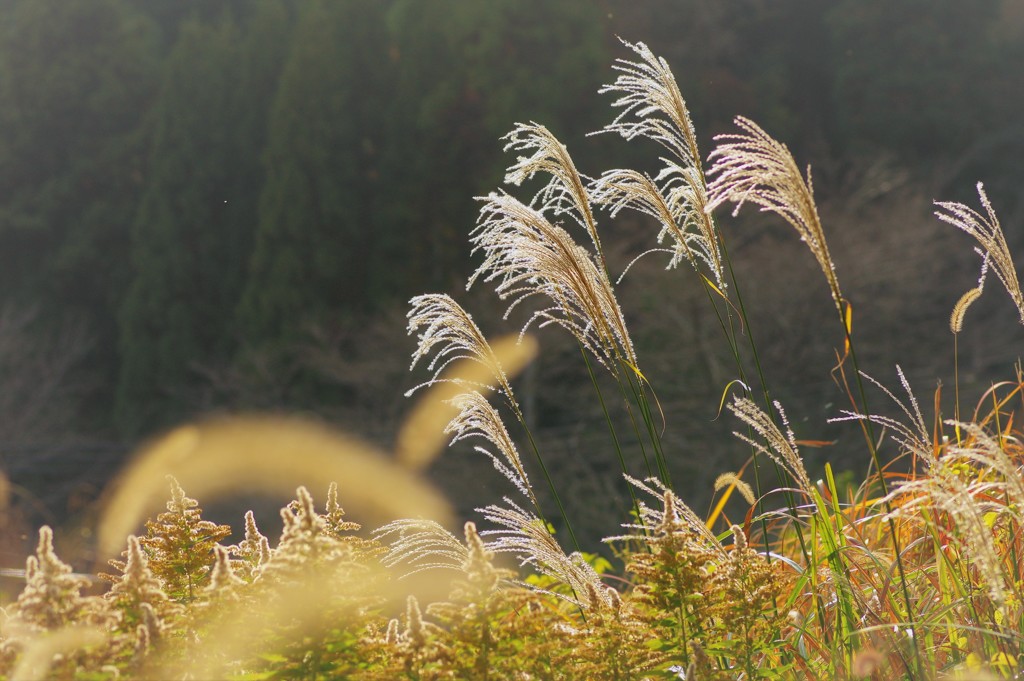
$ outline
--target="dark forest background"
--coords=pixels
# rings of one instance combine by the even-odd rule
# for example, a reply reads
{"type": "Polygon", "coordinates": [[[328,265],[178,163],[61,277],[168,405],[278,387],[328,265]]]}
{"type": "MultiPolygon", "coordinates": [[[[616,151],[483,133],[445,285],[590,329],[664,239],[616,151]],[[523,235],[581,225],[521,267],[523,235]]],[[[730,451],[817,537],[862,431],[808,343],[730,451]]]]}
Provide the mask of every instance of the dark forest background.
{"type": "MultiPolygon", "coordinates": [[[[585,135],[613,119],[609,98],[597,94],[615,59],[632,56],[615,37],[646,42],[672,65],[707,153],[736,114],[753,118],[815,170],[815,185],[844,288],[851,291],[867,370],[891,385],[899,361],[927,404],[938,381],[952,383],[952,340],[945,321],[954,302],[978,275],[968,241],[930,217],[932,199],[977,202],[973,184],[983,179],[1015,252],[1024,254],[1024,3],[1017,0],[487,0],[0,0],[0,456],[12,479],[57,515],[92,497],[109,469],[139,441],[183,421],[219,411],[267,409],[313,413],[387,445],[408,406],[400,393],[423,378],[406,373],[412,342],[404,336],[404,301],[422,291],[456,291],[489,333],[508,331],[485,292],[461,292],[471,264],[466,235],[476,221],[476,197],[499,186],[507,159],[498,140],[517,121],[541,121],[565,142],[585,174],[622,166],[654,168],[657,148],[585,135]]],[[[813,262],[784,227],[756,216],[726,223],[739,278],[746,283],[775,395],[784,401],[800,437],[837,442],[825,455],[858,468],[856,433],[824,421],[844,405],[828,374],[842,340],[817,325],[834,312],[813,262]]],[[[656,257],[627,277],[621,291],[647,371],[662,402],[685,494],[705,499],[715,475],[742,461],[744,452],[726,436],[733,425],[712,421],[731,366],[689,272],[664,273],[656,257]]],[[[544,335],[545,358],[523,380],[528,406],[565,486],[585,501],[619,486],[577,355],[557,334],[544,335]]],[[[1010,376],[1021,338],[1014,312],[993,286],[969,316],[961,342],[962,389],[972,405],[991,380],[1010,376]]],[[[614,260],[620,267],[653,243],[655,229],[640,218],[605,219],[614,260]]],[[[475,464],[455,453],[435,473],[451,487],[475,464]]],[[[503,490],[476,482],[461,489],[469,505],[503,490]]]]}

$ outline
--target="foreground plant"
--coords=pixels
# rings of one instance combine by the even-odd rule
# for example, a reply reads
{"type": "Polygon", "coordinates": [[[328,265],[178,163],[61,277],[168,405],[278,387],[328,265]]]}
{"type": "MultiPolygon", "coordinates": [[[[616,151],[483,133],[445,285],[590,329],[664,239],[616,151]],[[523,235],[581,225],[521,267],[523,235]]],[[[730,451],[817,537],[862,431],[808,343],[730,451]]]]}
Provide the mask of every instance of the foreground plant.
{"type": "MultiPolygon", "coordinates": [[[[508,184],[547,179],[530,203],[498,191],[486,196],[470,243],[483,260],[468,283],[491,284],[510,312],[536,303],[518,337],[490,342],[466,310],[447,294],[414,297],[407,327],[418,339],[412,362],[428,364],[427,395],[398,439],[396,462],[322,427],[281,420],[243,420],[184,427],[149,449],[124,477],[100,532],[103,548],[140,522],[158,473],[170,473],[171,500],[140,537],[130,536],[104,596],[86,594],[92,582],[56,557],[51,528],[42,528],[36,553],[26,561],[26,589],[6,610],[0,642],[0,666],[12,678],[463,679],[854,679],[1019,678],[1024,660],[1024,447],[1016,413],[1024,404],[1024,376],[992,389],[973,417],[928,422],[900,369],[901,398],[858,370],[849,303],[842,294],[810,183],[787,149],[751,120],[737,119],[740,133],[722,137],[705,175],[686,104],[666,63],[637,43],[637,61],[619,61],[614,85],[619,116],[601,132],[656,141],[669,154],[657,176],[616,168],[591,179],[578,170],[566,148],[541,124],[518,125],[507,138],[507,149],[524,154],[508,169],[508,184]],[[658,220],[671,267],[688,261],[714,309],[736,364],[737,380],[723,387],[723,403],[739,421],[738,443],[750,449],[754,485],[739,472],[723,472],[715,491],[742,496],[748,508],[740,523],[726,520],[720,504],[707,519],[699,516],[671,489],[672,453],[663,448],[656,397],[626,323],[600,239],[597,208],[632,210],[658,220]],[[725,203],[756,205],[792,224],[815,258],[844,329],[838,376],[851,404],[835,418],[862,427],[871,470],[859,488],[840,488],[830,466],[820,481],[811,479],[782,405],[770,398],[723,232],[712,211],[725,203]],[[579,547],[568,512],[514,391],[514,375],[536,352],[526,332],[533,325],[562,327],[578,344],[631,495],[634,516],[609,538],[619,566],[579,547]],[[457,442],[473,442],[510,484],[509,496],[479,509],[480,518],[453,534],[443,501],[414,474],[431,462],[439,432],[457,442]],[[319,481],[336,473],[344,488],[330,485],[322,512],[305,485],[281,511],[282,534],[274,543],[260,532],[252,512],[245,515],[243,540],[229,546],[230,527],[208,522],[179,479],[218,497],[224,475],[269,492],[293,469],[319,481]],[[409,516],[365,533],[342,509],[348,503],[409,516]],[[874,385],[895,407],[896,416],[870,410],[866,392],[874,385]],[[901,466],[881,459],[875,427],[889,434],[901,466]],[[619,396],[610,400],[594,366],[606,369],[619,396]],[[750,346],[753,366],[746,366],[737,320],[750,346]],[[573,550],[567,551],[552,522],[561,521],[573,550]],[[748,387],[747,376],[760,378],[760,395],[748,387]],[[776,488],[760,475],[775,468],[776,488]],[[547,489],[533,488],[538,471],[547,489]]],[[[950,329],[957,334],[991,267],[1023,316],[1024,296],[994,209],[979,184],[984,215],[962,204],[938,203],[939,217],[975,238],[983,261],[979,284],[954,305],[950,329]]]]}

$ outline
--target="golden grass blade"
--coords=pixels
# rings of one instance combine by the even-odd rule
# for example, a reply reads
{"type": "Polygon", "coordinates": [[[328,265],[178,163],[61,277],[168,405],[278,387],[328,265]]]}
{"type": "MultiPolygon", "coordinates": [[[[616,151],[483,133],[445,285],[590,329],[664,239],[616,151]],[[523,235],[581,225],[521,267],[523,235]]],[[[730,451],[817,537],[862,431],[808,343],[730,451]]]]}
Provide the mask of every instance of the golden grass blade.
{"type": "Polygon", "coordinates": [[[20,660],[10,677],[11,681],[43,681],[50,678],[49,672],[56,656],[63,656],[86,647],[101,645],[107,641],[107,636],[101,628],[89,626],[70,626],[59,630],[34,636],[25,645],[20,660]]]}
{"type": "Polygon", "coordinates": [[[725,385],[722,392],[719,406],[714,419],[711,420],[716,420],[720,417],[725,405],[726,400],[729,396],[729,391],[732,386],[737,384],[742,387],[745,392],[750,393],[751,389],[745,382],[740,379],[734,379],[725,385]]]}
{"type": "Polygon", "coordinates": [[[317,422],[296,418],[251,415],[227,418],[179,427],[142,450],[115,483],[100,524],[99,546],[104,555],[113,555],[121,549],[125,537],[149,515],[160,508],[166,494],[166,475],[173,475],[191,495],[210,501],[231,494],[259,492],[289,498],[298,485],[327,487],[336,481],[346,509],[377,520],[390,520],[401,517],[428,517],[444,524],[452,516],[449,504],[437,491],[373,447],[317,422]]]}
{"type": "Polygon", "coordinates": [[[853,314],[853,310],[852,303],[845,300],[843,302],[844,312],[843,317],[845,332],[846,336],[844,340],[844,349],[843,362],[849,354],[851,349],[851,344],[850,340],[852,336],[853,314]]]}
{"type": "Polygon", "coordinates": [[[422,470],[434,460],[443,449],[448,437],[444,429],[459,413],[458,406],[450,402],[466,392],[468,387],[484,394],[488,392],[495,376],[512,378],[525,368],[537,355],[539,347],[535,337],[510,335],[498,339],[490,345],[491,356],[496,365],[490,365],[477,358],[465,358],[450,366],[444,374],[433,382],[431,389],[421,397],[402,427],[396,439],[395,451],[399,463],[412,470],[422,470]]]}

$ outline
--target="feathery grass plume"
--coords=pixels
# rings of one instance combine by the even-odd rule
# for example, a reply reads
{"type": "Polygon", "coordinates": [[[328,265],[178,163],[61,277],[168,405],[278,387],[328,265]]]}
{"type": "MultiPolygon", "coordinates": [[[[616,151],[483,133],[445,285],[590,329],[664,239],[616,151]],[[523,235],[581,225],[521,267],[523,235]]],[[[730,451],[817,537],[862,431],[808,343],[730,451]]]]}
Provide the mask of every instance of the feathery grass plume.
{"type": "Polygon", "coordinates": [[[953,334],[958,334],[962,330],[963,320],[968,308],[972,304],[982,295],[986,278],[988,272],[990,259],[988,253],[984,254],[980,273],[977,286],[965,292],[957,302],[954,307],[950,317],[950,329],[953,334]]]}
{"type": "Polygon", "coordinates": [[[479,392],[474,391],[457,396],[450,402],[460,410],[458,416],[449,423],[444,432],[453,436],[452,443],[476,437],[481,438],[488,442],[497,450],[497,454],[482,446],[474,446],[475,450],[489,457],[498,471],[515,485],[523,495],[530,499],[535,506],[539,507],[517,449],[496,409],[479,392]]]}
{"type": "Polygon", "coordinates": [[[551,176],[550,180],[540,191],[531,203],[540,213],[550,211],[554,217],[569,213],[587,232],[603,265],[603,254],[586,187],[589,181],[578,172],[565,146],[544,126],[532,122],[528,124],[519,123],[503,139],[507,140],[504,151],[533,151],[531,156],[519,156],[516,163],[509,167],[505,176],[505,183],[518,186],[538,173],[545,173],[551,176]]]}
{"type": "Polygon", "coordinates": [[[486,520],[497,525],[500,529],[483,531],[482,535],[496,537],[487,544],[489,550],[500,553],[510,553],[516,556],[522,566],[528,566],[570,588],[574,595],[571,599],[562,594],[550,592],[560,598],[565,598],[584,610],[589,605],[586,598],[589,589],[593,589],[600,593],[604,590],[599,575],[579,552],[567,555],[541,519],[517,505],[506,497],[504,506],[490,505],[478,510],[486,520]]]}
{"type": "Polygon", "coordinates": [[[931,452],[931,440],[928,428],[916,398],[901,367],[897,365],[896,370],[902,387],[907,395],[907,402],[902,401],[880,382],[864,372],[859,372],[861,376],[882,390],[907,418],[906,422],[884,415],[855,413],[848,410],[839,410],[843,416],[829,419],[828,423],[856,420],[873,422],[893,432],[893,439],[900,444],[904,451],[909,453],[926,452],[931,452]]]}
{"type": "Polygon", "coordinates": [[[782,425],[786,430],[785,435],[768,415],[749,398],[735,396],[729,407],[730,411],[766,441],[767,445],[739,432],[734,432],[735,436],[751,445],[755,450],[770,457],[789,472],[800,489],[813,498],[813,487],[805,468],[796,443],[795,437],[790,427],[781,404],[777,402],[773,403],[778,413],[782,425]]]}
{"type": "Polygon", "coordinates": [[[565,230],[550,223],[541,213],[506,194],[492,193],[485,198],[479,222],[472,233],[473,252],[483,251],[484,261],[470,277],[468,287],[480,279],[487,282],[496,281],[495,289],[502,300],[510,300],[505,317],[523,301],[535,295],[546,295],[553,304],[535,312],[524,326],[523,333],[538,319],[541,326],[551,323],[564,327],[603,364],[615,374],[620,359],[636,366],[637,360],[624,318],[605,270],[597,265],[586,250],[577,244],[565,230]]]}
{"type": "Polygon", "coordinates": [[[387,552],[381,557],[381,563],[388,568],[405,563],[409,569],[401,576],[404,578],[422,571],[436,568],[460,570],[468,558],[468,549],[460,540],[438,523],[428,519],[403,519],[394,521],[374,530],[373,535],[376,540],[389,544],[387,552]]]}
{"type": "Polygon", "coordinates": [[[653,179],[647,174],[627,169],[608,170],[592,184],[591,193],[595,204],[607,205],[611,216],[616,217],[622,209],[627,208],[651,216],[660,222],[661,230],[657,237],[658,243],[663,243],[667,236],[674,243],[671,249],[657,248],[646,251],[635,258],[624,270],[622,277],[636,261],[651,252],[664,251],[672,253],[666,269],[672,269],[685,259],[700,273],[702,265],[708,268],[719,290],[727,288],[717,237],[711,217],[706,211],[708,199],[703,176],[699,169],[681,167],[667,160],[668,165],[653,179]]]}
{"type": "Polygon", "coordinates": [[[720,289],[726,287],[717,233],[707,207],[708,193],[695,133],[688,109],[665,59],[657,58],[644,43],[622,42],[640,56],[640,62],[618,59],[614,68],[620,72],[614,84],[605,86],[598,92],[623,94],[612,105],[622,109],[613,122],[598,132],[616,133],[628,140],[644,136],[656,141],[672,153],[676,160],[661,159],[665,165],[656,178],[630,170],[610,170],[592,185],[591,197],[594,202],[610,205],[613,218],[622,208],[628,207],[658,219],[662,226],[658,241],[670,235],[675,243],[669,267],[675,267],[684,256],[696,268],[701,261],[710,269],[720,289]]]}
{"type": "Polygon", "coordinates": [[[979,182],[976,186],[986,216],[963,204],[954,202],[934,202],[939,209],[935,214],[939,219],[960,229],[975,239],[980,245],[974,249],[983,258],[982,277],[984,277],[985,267],[988,262],[1004,286],[1018,310],[1021,323],[1024,324],[1024,294],[1022,294],[1015,267],[1006,240],[995,212],[984,190],[983,183],[979,182]]]}
{"type": "Polygon", "coordinates": [[[796,229],[800,237],[810,248],[827,280],[836,307],[842,315],[843,298],[814,200],[810,168],[805,182],[792,155],[786,146],[771,137],[754,122],[743,117],[736,117],[733,122],[746,133],[715,136],[720,142],[708,158],[714,163],[707,174],[713,177],[708,187],[710,201],[706,209],[712,211],[725,202],[735,202],[734,216],[747,201],[760,206],[762,211],[776,213],[796,229]]]}
{"type": "Polygon", "coordinates": [[[962,329],[964,316],[968,307],[982,295],[984,289],[980,285],[965,292],[957,302],[954,307],[950,317],[950,328],[952,333],[956,334],[960,333],[962,329]]]}
{"type": "Polygon", "coordinates": [[[108,500],[99,526],[100,551],[112,556],[126,536],[152,511],[157,495],[162,493],[164,475],[172,475],[198,497],[206,498],[257,491],[284,496],[292,493],[299,484],[342,482],[346,504],[372,516],[387,518],[425,516],[443,522],[451,516],[449,503],[423,480],[393,462],[375,448],[324,425],[303,419],[272,416],[236,416],[180,427],[142,450],[120,475],[108,500]]]}
{"type": "MultiPolygon", "coordinates": [[[[409,334],[417,333],[417,346],[412,356],[411,371],[421,360],[433,355],[426,368],[433,373],[431,379],[407,391],[407,397],[424,386],[430,386],[445,381],[452,381],[462,385],[472,385],[493,387],[496,380],[498,390],[514,403],[514,398],[508,376],[502,364],[518,357],[497,353],[466,310],[447,294],[427,294],[413,297],[410,301],[411,307],[407,315],[408,323],[407,330],[409,334]],[[463,372],[454,372],[452,376],[441,377],[441,373],[450,365],[460,360],[469,360],[479,363],[487,372],[479,376],[463,376],[463,372]]],[[[536,353],[535,339],[526,336],[527,348],[532,353],[525,353],[524,359],[513,363],[518,368],[521,361],[529,361],[536,353]]]]}
{"type": "Polygon", "coordinates": [[[395,446],[397,459],[412,470],[423,470],[443,449],[447,433],[444,426],[458,416],[458,409],[450,402],[468,389],[484,394],[496,388],[521,420],[521,410],[515,398],[509,381],[536,357],[539,346],[533,337],[523,334],[498,338],[493,344],[487,341],[468,313],[449,296],[437,294],[413,297],[409,318],[409,333],[419,332],[417,348],[413,355],[413,367],[422,358],[434,355],[427,368],[434,373],[429,380],[408,391],[406,396],[427,385],[433,389],[420,399],[398,433],[395,446]]]}
{"type": "Polygon", "coordinates": [[[640,62],[617,59],[613,68],[620,73],[613,84],[601,87],[600,93],[624,93],[611,106],[622,109],[613,122],[605,127],[602,131],[617,133],[627,140],[643,136],[660,143],[687,166],[699,165],[700,160],[695,131],[686,105],[667,62],[662,58],[656,57],[645,43],[621,42],[640,56],[640,62]]]}

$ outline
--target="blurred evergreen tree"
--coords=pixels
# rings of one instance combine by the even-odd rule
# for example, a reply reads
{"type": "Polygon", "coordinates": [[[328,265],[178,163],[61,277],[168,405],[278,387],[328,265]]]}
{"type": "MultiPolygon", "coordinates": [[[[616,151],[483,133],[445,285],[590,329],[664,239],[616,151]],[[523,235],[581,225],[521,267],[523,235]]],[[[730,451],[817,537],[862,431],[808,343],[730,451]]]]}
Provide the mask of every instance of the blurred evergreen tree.
{"type": "Polygon", "coordinates": [[[506,166],[513,160],[503,153],[501,138],[518,121],[535,120],[543,123],[567,143],[582,171],[598,172],[595,154],[588,157],[587,150],[601,147],[601,140],[584,140],[584,135],[604,123],[607,117],[597,90],[608,76],[610,38],[602,5],[586,0],[571,0],[555,3],[533,0],[494,0],[482,4],[447,0],[426,3],[415,0],[396,0],[388,18],[396,71],[392,121],[386,153],[400,156],[388,163],[404,199],[392,208],[391,217],[403,234],[405,294],[421,290],[447,290],[465,278],[468,260],[466,240],[479,208],[474,198],[499,185],[506,166]]]}
{"type": "Polygon", "coordinates": [[[371,309],[383,301],[431,288],[447,289],[462,277],[467,257],[464,237],[474,223],[477,207],[471,196],[495,184],[508,160],[502,155],[500,138],[525,112],[579,143],[598,118],[593,105],[608,60],[601,8],[583,0],[559,3],[508,1],[468,3],[451,0],[429,3],[401,0],[389,3],[309,1],[304,5],[272,115],[270,142],[266,158],[268,177],[260,205],[260,227],[248,285],[238,312],[243,326],[255,339],[295,337],[307,322],[350,311],[371,309]]]}
{"type": "Polygon", "coordinates": [[[154,132],[146,188],[133,229],[132,257],[135,273],[120,310],[122,362],[117,401],[117,422],[127,434],[160,427],[186,415],[190,384],[196,383],[195,365],[223,360],[231,353],[236,339],[231,312],[239,297],[257,220],[257,201],[264,177],[259,155],[266,142],[266,102],[272,99],[288,39],[288,15],[280,0],[250,0],[251,13],[241,25],[226,11],[213,24],[187,20],[167,61],[159,98],[154,114],[154,132]]]}
{"type": "Polygon", "coordinates": [[[297,337],[307,321],[323,316],[326,311],[370,307],[381,290],[389,289],[391,277],[399,277],[405,263],[386,260],[379,245],[389,227],[383,219],[387,204],[405,201],[401,188],[383,182],[380,165],[388,105],[391,100],[391,66],[383,24],[384,3],[355,0],[311,0],[302,6],[270,117],[269,137],[265,154],[266,180],[260,197],[258,229],[248,277],[238,309],[240,328],[254,342],[297,337]]]}
{"type": "MultiPolygon", "coordinates": [[[[220,0],[213,2],[206,0],[127,0],[135,6],[154,21],[159,28],[164,57],[173,48],[177,41],[180,29],[190,21],[195,21],[208,24],[214,23],[223,15],[227,14],[244,23],[253,11],[258,11],[259,3],[252,0],[220,0]]],[[[281,0],[286,3],[300,2],[303,0],[281,0]]]]}
{"type": "MultiPolygon", "coordinates": [[[[100,395],[91,404],[107,404],[116,366],[116,308],[129,274],[127,259],[128,230],[143,178],[141,122],[151,104],[156,82],[155,31],[152,24],[121,0],[6,0],[0,30],[0,207],[0,297],[21,305],[34,305],[43,311],[41,320],[57,326],[70,317],[88,328],[95,341],[85,364],[100,395]]],[[[91,417],[99,419],[109,416],[96,407],[91,417]]]]}

